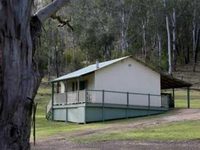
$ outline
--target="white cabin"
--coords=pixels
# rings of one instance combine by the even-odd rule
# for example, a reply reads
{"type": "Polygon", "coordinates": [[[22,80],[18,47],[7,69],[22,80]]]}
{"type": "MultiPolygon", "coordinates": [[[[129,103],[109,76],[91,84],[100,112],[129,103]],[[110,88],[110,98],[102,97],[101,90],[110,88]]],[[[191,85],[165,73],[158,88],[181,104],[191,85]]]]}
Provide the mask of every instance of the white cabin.
{"type": "MultiPolygon", "coordinates": [[[[169,102],[167,96],[162,96],[161,93],[162,86],[165,88],[176,88],[177,85],[186,86],[186,84],[161,74],[143,63],[129,56],[108,61],[94,64],[84,68],[60,77],[52,81],[53,85],[57,83],[59,86],[55,93],[55,87],[53,86],[52,101],[49,104],[47,111],[53,106],[55,106],[55,114],[54,118],[59,118],[56,120],[62,120],[66,118],[67,121],[78,122],[87,122],[86,113],[82,120],[76,118],[75,116],[71,117],[72,112],[76,112],[74,109],[71,113],[67,106],[77,107],[76,108],[80,108],[80,104],[96,104],[103,105],[104,108],[107,105],[111,106],[120,107],[124,106],[130,108],[130,107],[148,109],[152,108],[160,110],[160,109],[169,107],[169,102]],[[61,108],[66,108],[68,116],[63,116],[62,115],[61,108]],[[166,85],[162,85],[164,82],[173,81],[166,85]],[[58,109],[56,113],[56,107],[59,107],[59,111],[58,109]],[[163,82],[161,80],[163,78],[163,82]],[[62,117],[58,117],[61,115],[62,117]]],[[[98,121],[98,119],[89,119],[89,121],[98,121]]],[[[107,117],[111,119],[116,119],[111,117],[107,117]]],[[[76,114],[81,114],[80,111],[76,114]]],[[[110,116],[115,116],[114,114],[110,116]]],[[[128,116],[131,117],[132,115],[128,116]]]]}

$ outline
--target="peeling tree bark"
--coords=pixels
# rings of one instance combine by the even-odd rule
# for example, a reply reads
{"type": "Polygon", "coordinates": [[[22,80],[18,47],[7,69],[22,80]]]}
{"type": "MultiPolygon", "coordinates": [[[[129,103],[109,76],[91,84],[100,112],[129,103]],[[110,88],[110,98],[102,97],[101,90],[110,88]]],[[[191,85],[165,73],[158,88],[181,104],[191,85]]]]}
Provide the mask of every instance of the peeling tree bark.
{"type": "Polygon", "coordinates": [[[0,0],[0,150],[26,150],[30,149],[29,139],[30,135],[31,123],[31,116],[33,100],[35,96],[41,80],[41,75],[38,69],[33,60],[34,55],[36,38],[41,29],[37,25],[44,21],[59,9],[61,8],[61,3],[66,5],[66,0],[56,0],[51,4],[46,7],[40,12],[39,10],[34,17],[31,17],[31,10],[33,2],[32,0],[20,0],[16,1],[10,0],[0,0]]]}
{"type": "Polygon", "coordinates": [[[31,10],[32,5],[32,1],[24,1],[18,2],[12,1],[5,1],[1,0],[2,8],[0,13],[2,13],[8,17],[1,16],[0,20],[3,20],[2,25],[0,28],[0,35],[1,39],[0,44],[2,56],[2,76],[1,76],[3,83],[1,83],[1,95],[0,122],[0,145],[1,149],[17,149],[29,149],[29,141],[31,122],[31,115],[32,105],[33,101],[40,78],[38,77],[39,73],[34,67],[32,60],[33,55],[32,50],[32,42],[30,26],[30,18],[31,14],[29,10],[31,10]],[[21,14],[18,13],[21,12],[21,14]]]}

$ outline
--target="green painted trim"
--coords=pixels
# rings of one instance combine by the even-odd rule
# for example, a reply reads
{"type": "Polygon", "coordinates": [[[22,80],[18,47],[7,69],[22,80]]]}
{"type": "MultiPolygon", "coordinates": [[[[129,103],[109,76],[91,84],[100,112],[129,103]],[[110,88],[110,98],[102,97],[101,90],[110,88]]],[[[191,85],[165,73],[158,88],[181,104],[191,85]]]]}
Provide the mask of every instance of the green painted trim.
{"type": "MultiPolygon", "coordinates": [[[[150,107],[150,108],[147,106],[141,106],[129,105],[128,108],[135,109],[149,110],[147,109],[152,110],[169,110],[167,108],[161,107],[150,107]]],[[[112,104],[104,103],[104,108],[127,108],[127,106],[125,103],[124,105],[120,104],[112,104]]],[[[102,107],[102,103],[89,103],[88,102],[87,107],[102,107]]]]}
{"type": "Polygon", "coordinates": [[[84,123],[99,121],[111,120],[116,119],[129,118],[138,117],[156,114],[159,114],[167,111],[169,109],[159,108],[153,108],[149,109],[149,107],[131,107],[126,105],[122,107],[121,105],[113,104],[108,104],[104,103],[104,105],[100,104],[97,104],[86,103],[82,104],[74,104],[73,107],[66,105],[64,107],[62,106],[55,106],[53,107],[55,112],[54,115],[54,120],[69,122],[84,123]],[[60,112],[57,110],[61,110],[62,113],[62,110],[64,114],[60,115],[58,113],[60,112]],[[62,118],[64,117],[60,117],[64,115],[66,117],[62,118]]]}
{"type": "MultiPolygon", "coordinates": [[[[103,121],[102,118],[103,116],[105,122],[105,120],[108,120],[121,119],[126,118],[126,109],[124,108],[104,108],[104,116],[101,115],[102,108],[98,107],[87,107],[87,122],[90,122],[103,121]]],[[[151,110],[145,109],[147,110],[141,109],[135,109],[129,108],[129,118],[145,116],[150,115],[158,114],[166,112],[165,110],[151,110]]]]}
{"type": "Polygon", "coordinates": [[[102,92],[102,120],[104,123],[104,89],[102,92]]]}
{"type": "Polygon", "coordinates": [[[72,108],[83,107],[87,106],[88,107],[97,107],[102,108],[103,105],[105,109],[106,108],[127,108],[136,109],[149,110],[147,109],[152,110],[168,110],[168,108],[160,107],[150,107],[150,108],[147,106],[140,106],[130,105],[127,107],[126,103],[125,105],[117,104],[112,104],[104,103],[104,105],[101,104],[103,103],[88,103],[88,101],[86,106],[86,103],[77,104],[63,105],[54,105],[53,108],[56,109],[72,108]]]}

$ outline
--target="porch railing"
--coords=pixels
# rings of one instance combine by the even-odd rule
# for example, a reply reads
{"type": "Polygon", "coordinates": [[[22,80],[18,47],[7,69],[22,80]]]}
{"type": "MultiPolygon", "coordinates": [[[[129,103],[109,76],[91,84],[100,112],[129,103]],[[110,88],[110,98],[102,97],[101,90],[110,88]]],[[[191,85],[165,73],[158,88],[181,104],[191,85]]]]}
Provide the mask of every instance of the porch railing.
{"type": "Polygon", "coordinates": [[[130,106],[137,106],[156,107],[161,107],[168,108],[168,98],[166,95],[146,94],[142,93],[122,92],[117,91],[99,90],[83,90],[79,91],[62,93],[54,93],[54,100],[53,105],[64,105],[68,104],[87,103],[91,103],[110,104],[117,104],[130,106]]]}

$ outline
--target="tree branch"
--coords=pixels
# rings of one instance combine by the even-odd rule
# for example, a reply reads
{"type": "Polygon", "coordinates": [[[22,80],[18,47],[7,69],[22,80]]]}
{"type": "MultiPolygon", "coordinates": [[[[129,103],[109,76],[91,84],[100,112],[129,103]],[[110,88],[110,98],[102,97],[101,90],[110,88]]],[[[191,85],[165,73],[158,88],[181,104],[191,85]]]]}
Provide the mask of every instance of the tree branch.
{"type": "Polygon", "coordinates": [[[42,8],[35,13],[35,17],[36,15],[41,22],[42,23],[47,19],[57,12],[57,11],[63,7],[68,3],[71,1],[69,0],[54,0],[53,2],[42,8]]]}
{"type": "Polygon", "coordinates": [[[64,20],[59,16],[58,16],[55,14],[51,16],[51,18],[57,20],[60,24],[59,23],[58,27],[64,27],[62,26],[67,25],[73,32],[73,28],[70,23],[71,19],[71,18],[68,20],[64,20]]]}

